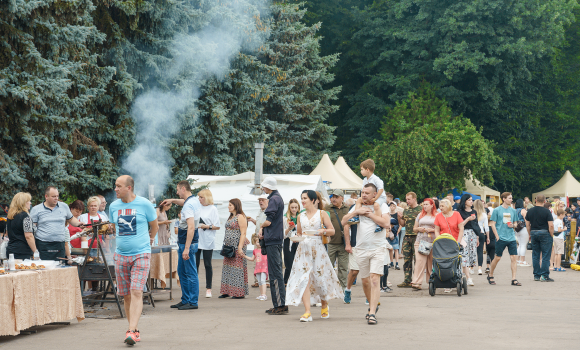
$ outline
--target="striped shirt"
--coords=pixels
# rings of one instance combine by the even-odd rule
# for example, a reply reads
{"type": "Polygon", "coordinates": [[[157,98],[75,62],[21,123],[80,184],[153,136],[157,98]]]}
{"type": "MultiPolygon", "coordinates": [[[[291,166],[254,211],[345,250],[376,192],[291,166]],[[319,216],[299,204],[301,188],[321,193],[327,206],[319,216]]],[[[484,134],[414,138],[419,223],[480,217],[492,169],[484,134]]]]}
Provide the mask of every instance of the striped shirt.
{"type": "Polygon", "coordinates": [[[36,239],[47,242],[65,242],[70,239],[66,225],[66,221],[72,218],[73,216],[67,204],[59,201],[53,210],[45,206],[44,202],[33,207],[30,213],[31,220],[37,227],[35,234],[36,239]]]}

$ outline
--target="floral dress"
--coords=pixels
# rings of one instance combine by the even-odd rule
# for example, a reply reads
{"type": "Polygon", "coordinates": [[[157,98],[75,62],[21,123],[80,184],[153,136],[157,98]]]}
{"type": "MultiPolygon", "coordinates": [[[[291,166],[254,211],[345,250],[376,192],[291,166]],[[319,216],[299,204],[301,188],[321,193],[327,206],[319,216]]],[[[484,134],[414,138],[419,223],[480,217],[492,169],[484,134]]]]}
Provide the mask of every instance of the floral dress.
{"type": "MultiPolygon", "coordinates": [[[[322,300],[328,301],[332,299],[342,299],[344,295],[335,271],[329,258],[320,236],[306,236],[305,240],[299,243],[293,263],[291,273],[288,281],[286,297],[286,305],[298,306],[302,301],[302,297],[310,279],[311,304],[319,303],[322,300]]],[[[317,230],[321,228],[321,215],[319,210],[310,220],[307,216],[306,212],[300,213],[300,222],[302,231],[311,230],[317,230]]]]}
{"type": "MultiPolygon", "coordinates": [[[[230,296],[241,297],[249,294],[247,264],[246,259],[237,252],[241,234],[238,222],[238,216],[236,215],[229,219],[228,219],[225,225],[225,232],[224,245],[233,246],[236,251],[235,257],[231,258],[224,257],[222,272],[220,294],[226,294],[230,296]]],[[[250,242],[246,239],[242,248],[245,256],[246,253],[247,245],[250,242]]]]}

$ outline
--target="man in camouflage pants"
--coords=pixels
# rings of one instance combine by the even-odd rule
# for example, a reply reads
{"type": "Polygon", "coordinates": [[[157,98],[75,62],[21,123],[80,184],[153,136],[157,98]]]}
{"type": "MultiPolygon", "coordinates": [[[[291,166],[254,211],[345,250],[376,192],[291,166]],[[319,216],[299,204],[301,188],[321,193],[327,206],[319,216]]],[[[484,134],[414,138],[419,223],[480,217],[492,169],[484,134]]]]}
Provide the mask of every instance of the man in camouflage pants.
{"type": "Polygon", "coordinates": [[[404,263],[403,267],[404,273],[404,282],[398,285],[399,288],[410,288],[412,279],[413,269],[412,265],[414,256],[414,246],[416,239],[416,234],[413,230],[417,216],[421,213],[422,207],[417,202],[417,196],[413,191],[406,194],[406,203],[408,204],[408,208],[404,210],[404,212],[398,214],[398,220],[400,225],[404,225],[406,229],[402,244],[402,251],[404,258],[404,263]]]}

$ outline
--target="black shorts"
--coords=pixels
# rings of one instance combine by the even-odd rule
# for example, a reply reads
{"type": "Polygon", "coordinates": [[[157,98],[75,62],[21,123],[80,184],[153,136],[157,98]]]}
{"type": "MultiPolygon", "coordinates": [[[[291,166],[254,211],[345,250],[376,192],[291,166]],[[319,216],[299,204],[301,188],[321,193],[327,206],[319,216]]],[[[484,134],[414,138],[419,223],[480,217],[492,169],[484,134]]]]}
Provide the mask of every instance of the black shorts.
{"type": "Polygon", "coordinates": [[[507,247],[508,248],[508,252],[510,256],[514,256],[517,255],[517,243],[514,239],[514,241],[504,241],[500,239],[496,242],[495,247],[495,255],[499,257],[501,257],[505,248],[507,247]]]}

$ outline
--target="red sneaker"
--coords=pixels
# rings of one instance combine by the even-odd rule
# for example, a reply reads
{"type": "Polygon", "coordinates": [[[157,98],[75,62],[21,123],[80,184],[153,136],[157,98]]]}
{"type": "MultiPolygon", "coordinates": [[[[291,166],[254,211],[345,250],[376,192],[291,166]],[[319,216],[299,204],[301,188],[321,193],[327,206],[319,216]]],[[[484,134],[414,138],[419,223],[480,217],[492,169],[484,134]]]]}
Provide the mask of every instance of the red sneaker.
{"type": "Polygon", "coordinates": [[[141,338],[140,340],[140,332],[139,330],[135,330],[134,333],[136,337],[136,342],[140,342],[141,338]]]}
{"type": "Polygon", "coordinates": [[[135,332],[129,330],[126,332],[126,336],[124,342],[129,345],[132,346],[137,343],[137,338],[135,332]]]}

